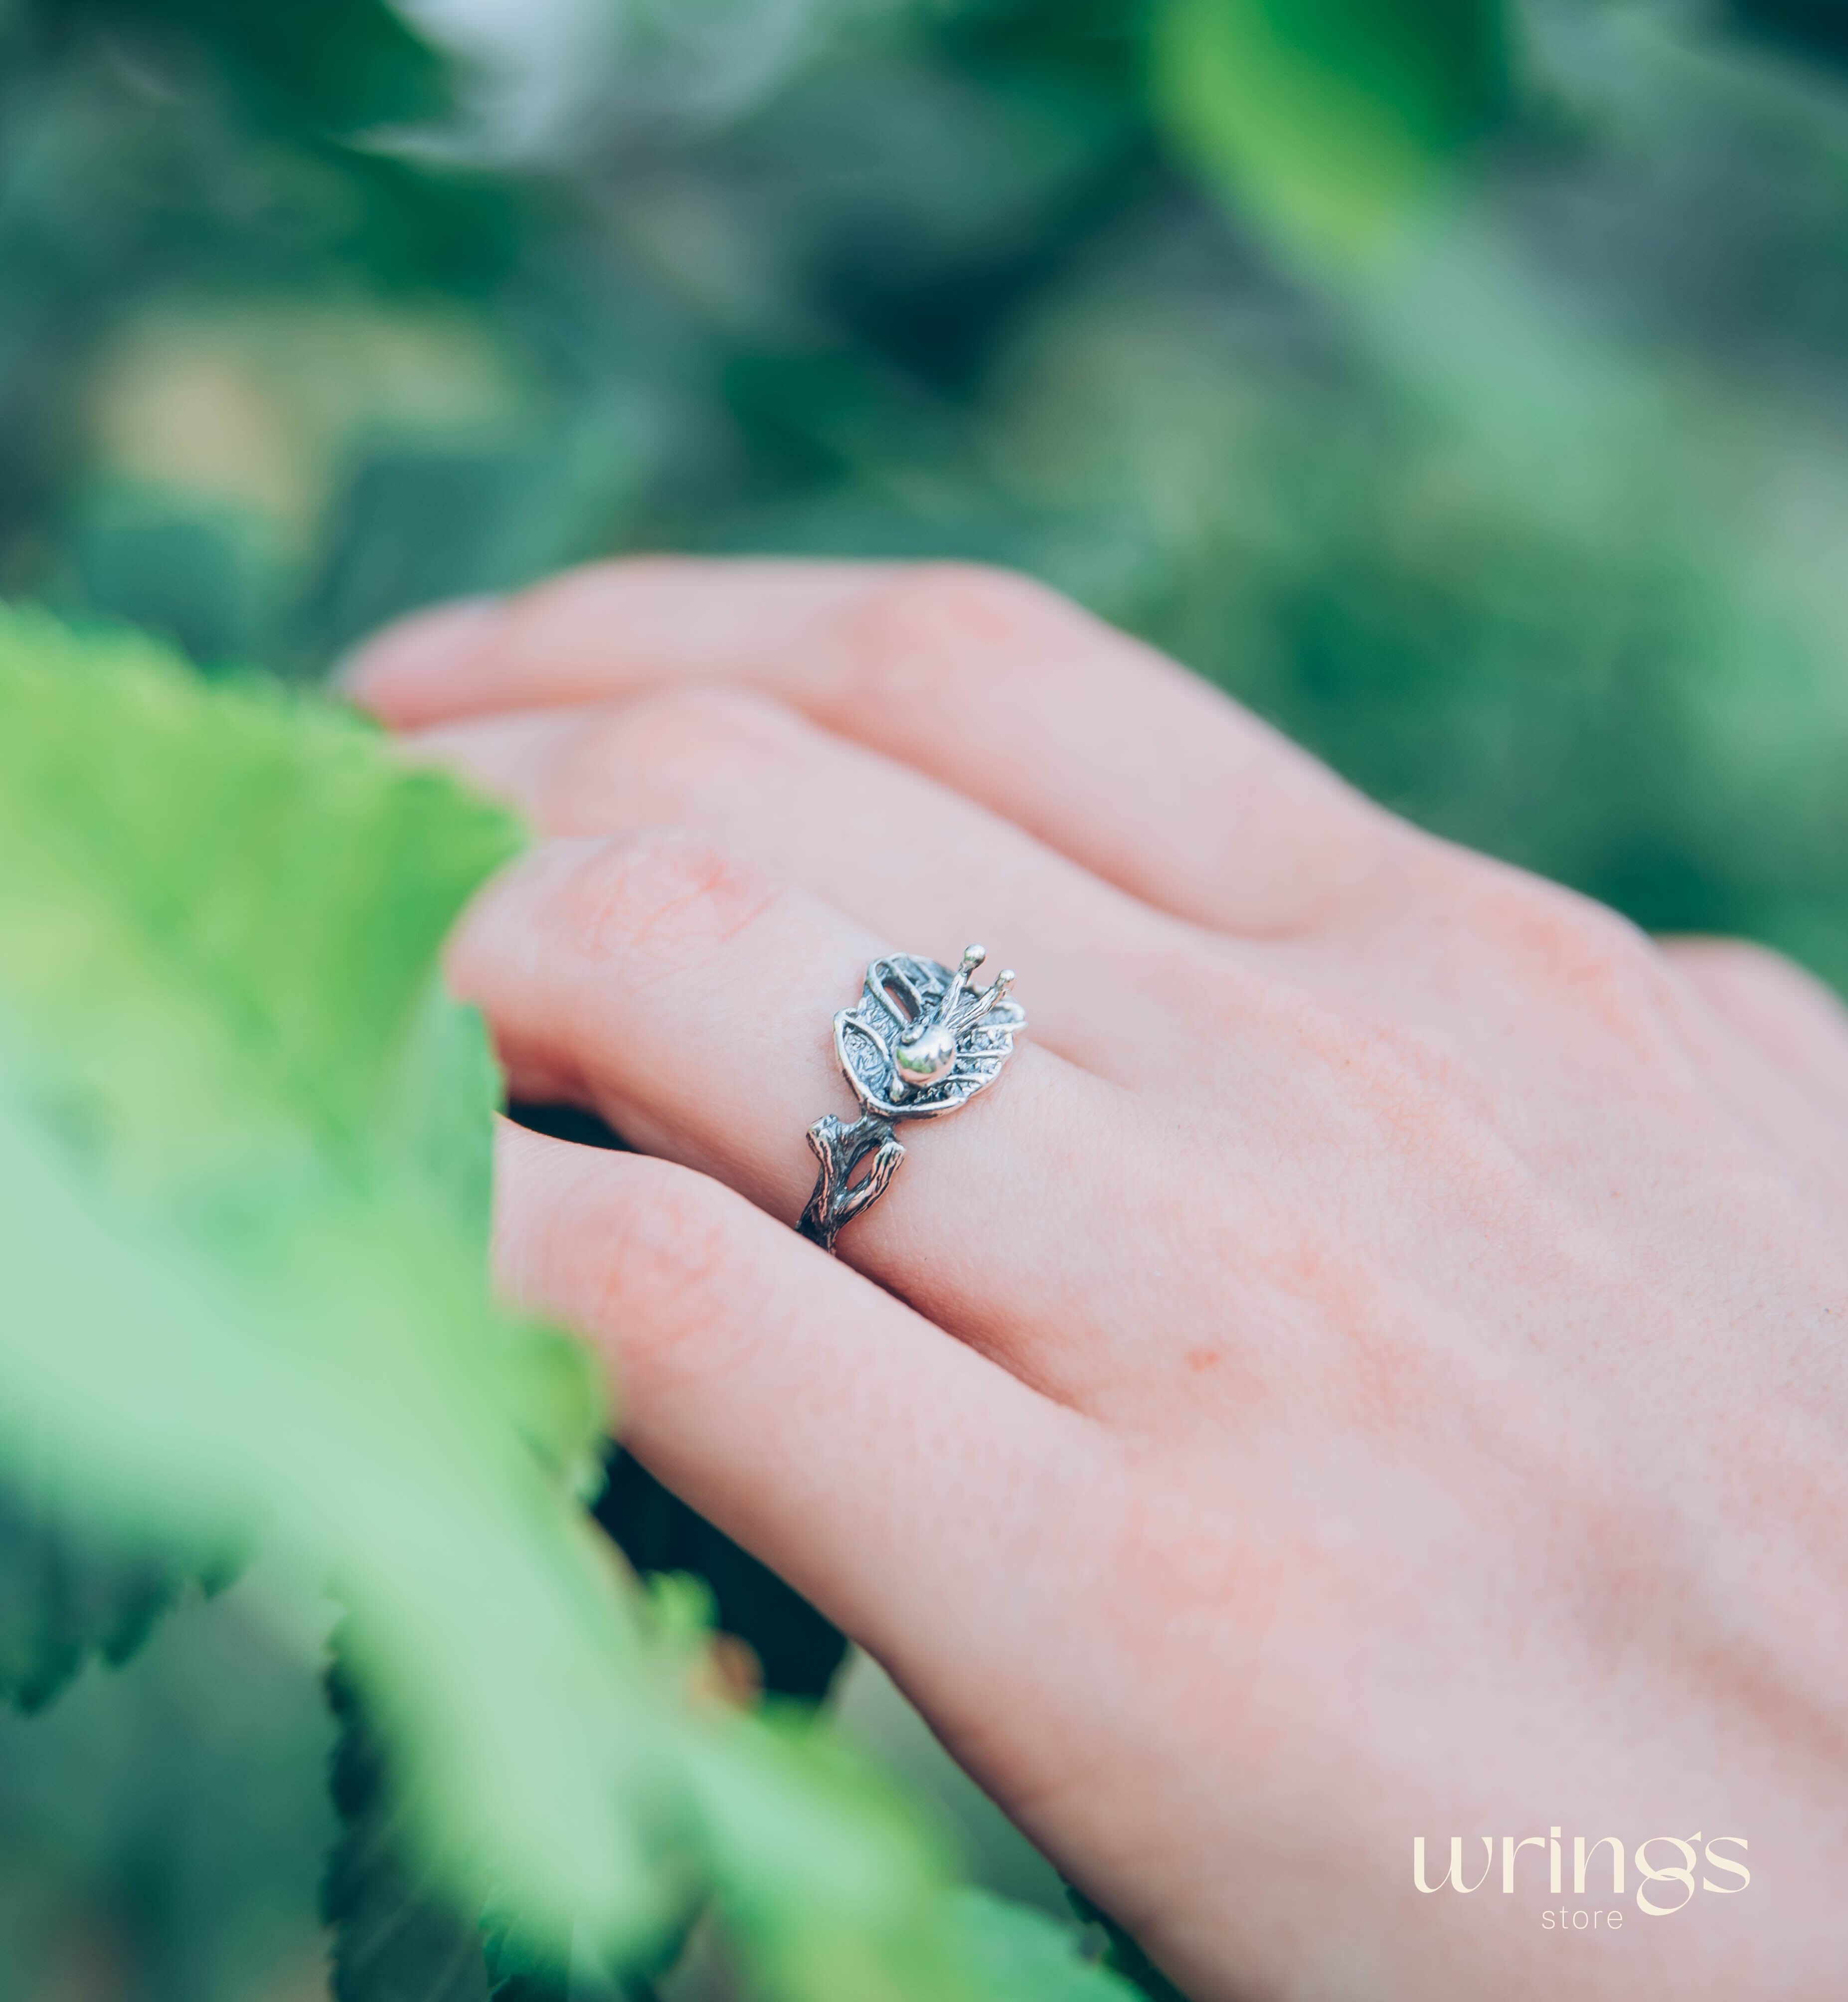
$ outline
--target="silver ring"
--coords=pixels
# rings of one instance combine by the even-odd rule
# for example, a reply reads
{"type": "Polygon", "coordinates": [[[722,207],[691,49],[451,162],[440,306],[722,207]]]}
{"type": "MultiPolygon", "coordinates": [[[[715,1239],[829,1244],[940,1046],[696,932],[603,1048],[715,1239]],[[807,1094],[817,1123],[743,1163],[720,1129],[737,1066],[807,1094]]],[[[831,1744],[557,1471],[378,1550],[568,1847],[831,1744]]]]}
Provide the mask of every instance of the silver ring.
{"type": "Polygon", "coordinates": [[[834,1044],[843,1073],[862,1108],[862,1116],[850,1124],[827,1115],[808,1129],[807,1141],[819,1163],[818,1179],[797,1227],[802,1235],[831,1252],[841,1229],[881,1195],[905,1153],[893,1128],[903,1121],[939,1118],[956,1111],[995,1080],[1012,1052],[1014,1036],[1026,1027],[1025,1012],[1007,996],[1016,975],[1003,970],[986,989],[971,987],[969,979],[987,957],[982,946],[971,945],[955,971],[932,960],[900,954],[874,961],[868,968],[860,1002],[834,1017],[834,1044]]]}

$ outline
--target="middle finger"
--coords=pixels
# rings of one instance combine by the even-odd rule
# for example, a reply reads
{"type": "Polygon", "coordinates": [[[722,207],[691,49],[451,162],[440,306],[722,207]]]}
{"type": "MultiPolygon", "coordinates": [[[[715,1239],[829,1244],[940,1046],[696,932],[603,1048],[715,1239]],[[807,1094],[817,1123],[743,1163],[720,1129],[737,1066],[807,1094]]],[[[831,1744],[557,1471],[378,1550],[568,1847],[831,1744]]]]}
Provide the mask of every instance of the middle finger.
{"type": "Polygon", "coordinates": [[[1133,1083],[1149,1076],[1159,1048],[1149,1023],[1152,985],[1191,928],[1143,905],[982,807],[903,766],[831,735],[765,698],[715,687],[576,710],[514,713],[446,726],[408,739],[412,755],[455,766],[518,807],[542,832],[555,835],[619,835],[664,825],[699,828],[774,877],[797,884],[870,928],[935,957],[948,957],[977,938],[1032,975],[1038,1039],[1100,1074],[1133,1083]]]}

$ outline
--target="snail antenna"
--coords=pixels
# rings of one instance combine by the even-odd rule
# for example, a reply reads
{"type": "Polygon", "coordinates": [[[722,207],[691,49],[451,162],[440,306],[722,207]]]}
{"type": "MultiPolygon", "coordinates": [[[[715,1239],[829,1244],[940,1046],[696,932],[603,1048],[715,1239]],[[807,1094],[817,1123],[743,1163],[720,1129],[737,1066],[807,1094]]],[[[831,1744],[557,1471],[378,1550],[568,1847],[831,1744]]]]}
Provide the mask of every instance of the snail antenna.
{"type": "Polygon", "coordinates": [[[971,944],[966,947],[961,964],[951,980],[938,1010],[939,1020],[949,1022],[962,1004],[971,975],[986,960],[985,949],[979,944],[971,944]]]}

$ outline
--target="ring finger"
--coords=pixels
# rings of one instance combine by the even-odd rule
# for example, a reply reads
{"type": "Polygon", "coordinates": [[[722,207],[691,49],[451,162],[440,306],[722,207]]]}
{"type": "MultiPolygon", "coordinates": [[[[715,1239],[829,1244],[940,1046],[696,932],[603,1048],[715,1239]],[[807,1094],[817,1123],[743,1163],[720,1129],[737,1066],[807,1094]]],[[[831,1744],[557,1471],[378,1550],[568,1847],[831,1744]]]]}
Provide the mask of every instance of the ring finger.
{"type": "Polygon", "coordinates": [[[978,937],[1032,974],[1039,1038],[1096,1071],[1130,1083],[1149,1075],[1160,1051],[1146,1033],[1149,990],[1191,929],[1147,908],[994,815],[908,768],[833,737],[768,699],[735,689],[706,687],[584,709],[526,712],[456,724],[407,739],[411,755],[458,768],[517,806],[549,835],[619,835],[664,825],[699,828],[776,878],[799,884],[868,926],[946,957],[978,937]]]}
{"type": "MultiPolygon", "coordinates": [[[[713,1174],[786,1222],[797,1217],[814,1178],[804,1133],[820,1114],[848,1109],[828,1031],[833,1010],[857,992],[867,964],[892,945],[800,891],[779,888],[700,840],[658,832],[619,841],[552,842],[497,880],[465,918],[452,949],[452,980],[490,1019],[516,1090],[561,1094],[595,1107],[641,1149],[713,1174]]],[[[953,1117],[914,1126],[904,1135],[911,1154],[892,1192],[846,1229],[842,1255],[925,1313],[1062,1401],[1089,1407],[1119,1369],[1112,1328],[1123,1325],[1120,1264],[1110,1252],[1124,1229],[1156,1229],[1160,1219],[1125,1217],[1121,1192],[1068,1171],[1074,1159],[1110,1160],[1130,1138],[1129,1095],[1028,1040],[991,1092],[953,1117]]]]}

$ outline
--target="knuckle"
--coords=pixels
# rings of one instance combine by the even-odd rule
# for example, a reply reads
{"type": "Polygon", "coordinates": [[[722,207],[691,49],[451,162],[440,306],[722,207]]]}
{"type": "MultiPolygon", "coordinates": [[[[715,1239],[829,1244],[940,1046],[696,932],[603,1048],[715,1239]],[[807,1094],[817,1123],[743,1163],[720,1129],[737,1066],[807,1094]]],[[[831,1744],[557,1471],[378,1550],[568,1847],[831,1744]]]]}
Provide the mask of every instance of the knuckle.
{"type": "Polygon", "coordinates": [[[897,570],[870,590],[857,614],[857,649],[863,673],[876,682],[908,682],[934,663],[977,655],[1016,655],[1041,647],[1084,617],[1076,608],[1048,587],[1019,574],[975,564],[933,563],[897,570]]]}
{"type": "Polygon", "coordinates": [[[504,601],[501,623],[502,643],[510,657],[525,663],[543,652],[561,626],[568,626],[579,617],[587,600],[596,595],[606,565],[586,566],[546,577],[513,594],[504,601]]]}
{"type": "Polygon", "coordinates": [[[1342,1125],[1354,1122],[1344,1146],[1358,1142],[1369,1153],[1400,1163],[1418,1163],[1487,1190],[1501,1188],[1509,1166],[1493,1109],[1466,1061],[1440,1027],[1356,1003],[1329,1009],[1302,1003],[1292,1031],[1295,1048],[1325,1081],[1331,1100],[1343,1109],[1342,1125]]]}
{"type": "Polygon", "coordinates": [[[556,661],[562,650],[567,657],[581,655],[608,626],[616,609],[628,595],[670,585],[689,567],[686,559],[653,556],[608,559],[577,566],[529,584],[504,600],[497,644],[507,661],[525,672],[556,661]]]}
{"type": "Polygon", "coordinates": [[[1288,905],[1262,927],[1262,936],[1281,939],[1327,931],[1336,925],[1401,923],[1408,888],[1414,887],[1425,868],[1430,838],[1363,797],[1337,785],[1318,804],[1313,821],[1292,827],[1290,839],[1292,858],[1288,905]]]}
{"type": "Polygon", "coordinates": [[[1839,1076],[1848,1058],[1848,1010],[1841,996],[1797,963],[1770,949],[1742,940],[1703,940],[1672,943],[1665,955],[1703,1016],[1721,1029],[1729,1044],[1740,1038],[1758,1045],[1762,1053],[1818,1084],[1839,1076]]]}
{"type": "Polygon", "coordinates": [[[575,949],[591,961],[628,955],[642,947],[674,962],[697,957],[703,948],[734,936],[755,920],[774,898],[759,877],[724,849],[699,836],[673,829],[661,829],[598,846],[576,870],[567,894],[566,919],[575,949]]]}
{"type": "Polygon", "coordinates": [[[1536,881],[1506,884],[1491,901],[1491,922],[1500,942],[1509,950],[1517,975],[1558,1006],[1641,1050],[1660,1048],[1677,1041],[1683,1010],[1683,991],[1667,957],[1637,926],[1610,909],[1554,886],[1536,881]]]}
{"type": "Polygon", "coordinates": [[[643,1345],[657,1366],[686,1349],[710,1329],[736,1290],[727,1282],[734,1260],[729,1222],[693,1177],[677,1175],[659,1178],[647,1194],[631,1202],[609,1262],[606,1307],[636,1344],[643,1345]]]}
{"type": "Polygon", "coordinates": [[[625,705],[607,717],[598,734],[602,745],[654,768],[675,769],[706,765],[739,748],[748,752],[786,734],[790,717],[772,700],[739,688],[704,684],[656,691],[625,705]]]}
{"type": "Polygon", "coordinates": [[[1742,990],[1809,1005],[1839,1019],[1842,1005],[1832,990],[1802,966],[1779,951],[1746,940],[1714,939],[1677,942],[1667,950],[1672,962],[1697,977],[1742,990]]]}
{"type": "Polygon", "coordinates": [[[606,709],[578,735],[551,776],[548,804],[552,818],[563,826],[605,827],[614,803],[650,799],[675,801],[666,811],[700,818],[696,803],[731,786],[741,776],[788,760],[794,749],[794,719],[774,700],[743,690],[713,684],[659,690],[606,709]]]}
{"type": "Polygon", "coordinates": [[[1776,983],[1781,986],[1796,982],[1808,982],[1808,976],[1782,954],[1749,941],[1735,939],[1705,939],[1696,941],[1677,943],[1668,948],[1675,960],[1733,978],[1776,983]]]}
{"type": "Polygon", "coordinates": [[[527,621],[543,630],[556,614],[574,615],[581,610],[600,609],[612,587],[628,582],[645,583],[671,577],[685,567],[685,560],[669,556],[642,556],[605,559],[577,565],[525,586],[509,601],[509,609],[517,621],[527,621]]]}
{"type": "Polygon", "coordinates": [[[629,1188],[594,1232],[577,1234],[598,1248],[585,1309],[594,1324],[616,1340],[626,1372],[644,1374],[652,1385],[668,1377],[703,1375],[724,1365],[723,1347],[737,1318],[737,1303],[750,1297],[748,1258],[734,1213],[719,1188],[689,1170],[652,1164],[646,1180],[629,1188]]]}

